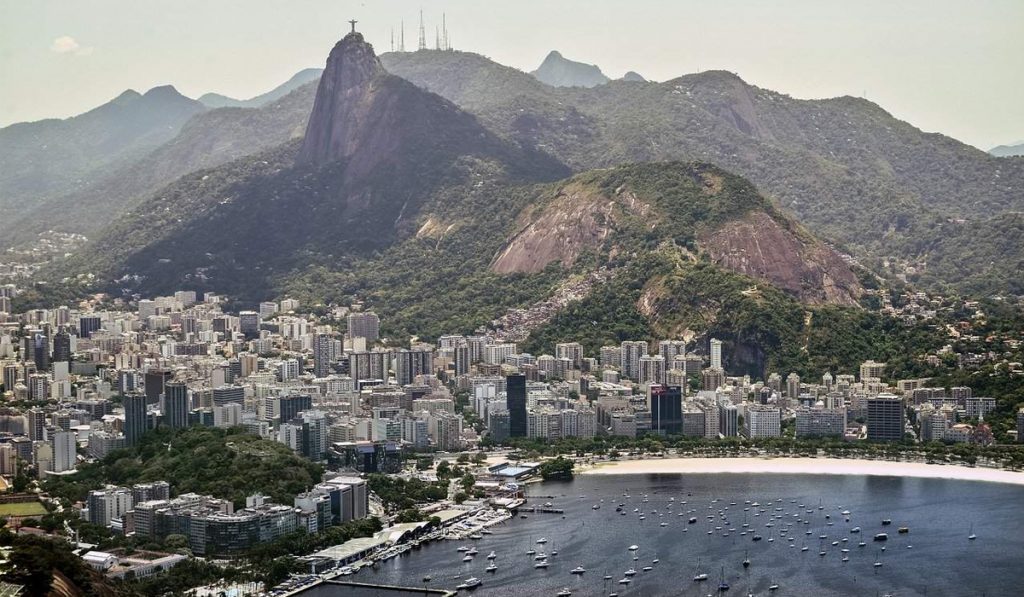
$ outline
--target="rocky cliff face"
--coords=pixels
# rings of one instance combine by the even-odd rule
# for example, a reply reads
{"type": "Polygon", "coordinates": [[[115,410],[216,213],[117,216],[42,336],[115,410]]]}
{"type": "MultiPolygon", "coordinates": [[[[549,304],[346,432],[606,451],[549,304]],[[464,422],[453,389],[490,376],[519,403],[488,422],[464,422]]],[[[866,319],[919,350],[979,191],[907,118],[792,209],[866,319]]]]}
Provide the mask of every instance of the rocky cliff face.
{"type": "Polygon", "coordinates": [[[533,273],[541,271],[551,262],[561,262],[564,267],[571,267],[583,251],[600,247],[611,234],[616,211],[616,202],[605,197],[582,184],[570,184],[559,190],[551,203],[544,208],[521,218],[523,223],[492,262],[491,271],[504,274],[519,272],[533,273]]]}
{"type": "Polygon", "coordinates": [[[325,70],[320,79],[312,112],[308,121],[305,138],[298,156],[298,162],[320,165],[350,157],[368,141],[367,134],[372,135],[387,107],[373,101],[377,85],[385,73],[370,44],[366,43],[360,33],[352,32],[337,43],[330,53],[325,70]]]}
{"type": "Polygon", "coordinates": [[[765,279],[808,304],[828,303],[854,306],[863,291],[856,276],[836,253],[816,240],[802,239],[792,231],[785,228],[764,212],[753,212],[746,217],[705,236],[701,246],[713,261],[731,270],[759,279],[765,279]]]}

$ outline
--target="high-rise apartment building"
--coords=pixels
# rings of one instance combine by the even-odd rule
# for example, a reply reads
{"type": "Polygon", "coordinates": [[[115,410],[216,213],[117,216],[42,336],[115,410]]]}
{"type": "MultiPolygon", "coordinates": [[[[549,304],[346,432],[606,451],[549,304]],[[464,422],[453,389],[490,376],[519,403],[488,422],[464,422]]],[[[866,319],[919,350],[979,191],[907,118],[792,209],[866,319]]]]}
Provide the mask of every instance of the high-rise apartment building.
{"type": "Polygon", "coordinates": [[[666,365],[664,357],[660,355],[642,355],[639,360],[638,374],[637,381],[641,384],[648,383],[665,384],[665,379],[666,365]]]}
{"type": "Polygon", "coordinates": [[[63,472],[75,469],[77,462],[77,433],[69,431],[58,431],[53,434],[52,442],[53,446],[53,466],[52,470],[55,472],[63,472]]]}
{"type": "Polygon", "coordinates": [[[813,407],[809,408],[805,407],[797,410],[796,417],[795,433],[796,437],[843,437],[846,424],[846,412],[844,408],[833,409],[813,407]]]}
{"type": "Polygon", "coordinates": [[[797,400],[801,392],[801,378],[795,373],[790,373],[786,379],[786,397],[792,400],[797,400]]]}
{"type": "Polygon", "coordinates": [[[646,342],[642,341],[625,341],[621,343],[621,370],[623,377],[634,380],[639,378],[640,358],[648,353],[648,347],[646,342]]]}
{"type": "Polygon", "coordinates": [[[380,318],[373,312],[362,312],[351,313],[347,316],[348,338],[365,338],[368,345],[377,341],[379,338],[380,318]]]}
{"type": "Polygon", "coordinates": [[[331,374],[331,364],[336,358],[334,351],[334,340],[330,335],[324,334],[315,334],[313,342],[314,376],[318,378],[324,378],[331,374]]]}
{"type": "Polygon", "coordinates": [[[556,358],[566,358],[570,360],[570,368],[577,370],[582,369],[583,357],[583,348],[581,344],[577,342],[570,342],[568,343],[560,343],[556,344],[556,358]]]}
{"type": "Polygon", "coordinates": [[[722,369],[722,341],[714,338],[710,339],[710,367],[713,369],[722,369]]]}
{"type": "Polygon", "coordinates": [[[765,405],[753,405],[747,408],[746,425],[749,438],[779,437],[781,434],[781,412],[779,408],[765,405]]]}
{"type": "Polygon", "coordinates": [[[420,375],[428,375],[432,373],[433,365],[433,351],[420,349],[412,350],[403,349],[394,354],[394,368],[396,381],[397,385],[402,386],[412,384],[415,378],[420,375]]]}
{"type": "Polygon", "coordinates": [[[869,360],[862,363],[860,367],[860,380],[863,382],[869,379],[881,379],[884,375],[886,363],[880,363],[872,360],[869,360]]]}
{"type": "Polygon", "coordinates": [[[89,491],[86,501],[88,512],[88,521],[94,524],[109,527],[112,520],[121,517],[132,508],[134,503],[132,493],[129,489],[122,487],[109,486],[105,489],[89,491]]]}

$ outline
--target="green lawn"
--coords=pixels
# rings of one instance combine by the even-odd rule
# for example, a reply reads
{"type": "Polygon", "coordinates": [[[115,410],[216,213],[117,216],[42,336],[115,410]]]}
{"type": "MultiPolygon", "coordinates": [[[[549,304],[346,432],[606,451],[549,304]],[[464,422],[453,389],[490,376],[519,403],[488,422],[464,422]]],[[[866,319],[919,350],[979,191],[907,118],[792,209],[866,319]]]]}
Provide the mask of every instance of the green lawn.
{"type": "Polygon", "coordinates": [[[19,517],[30,516],[41,516],[47,512],[44,506],[38,501],[33,502],[17,503],[0,503],[0,516],[15,516],[19,517]]]}

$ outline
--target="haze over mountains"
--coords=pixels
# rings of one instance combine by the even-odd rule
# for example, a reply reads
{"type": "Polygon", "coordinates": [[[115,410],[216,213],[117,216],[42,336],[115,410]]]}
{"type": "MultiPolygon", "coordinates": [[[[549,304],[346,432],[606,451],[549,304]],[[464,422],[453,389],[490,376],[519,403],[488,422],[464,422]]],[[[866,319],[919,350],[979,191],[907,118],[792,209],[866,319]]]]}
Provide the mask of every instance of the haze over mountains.
{"type": "Polygon", "coordinates": [[[234,107],[257,108],[283,97],[292,91],[312,81],[318,80],[322,72],[321,68],[308,68],[300,71],[293,76],[286,82],[267,92],[246,100],[240,100],[215,93],[207,93],[199,97],[197,101],[210,108],[234,107]]]}
{"type": "Polygon", "coordinates": [[[1024,141],[1020,141],[1020,142],[1004,145],[997,146],[989,150],[989,153],[995,156],[1000,157],[1024,156],[1024,141]]]}
{"type": "MultiPolygon", "coordinates": [[[[504,147],[501,170],[517,170],[524,160],[541,160],[551,176],[557,160],[575,172],[627,163],[682,160],[714,163],[746,177],[817,234],[840,244],[881,273],[883,261],[894,266],[887,273],[909,274],[910,279],[935,287],[952,287],[971,292],[1020,292],[1021,251],[1011,245],[1021,209],[1024,167],[1018,160],[999,160],[949,138],[919,131],[866,100],[852,98],[806,101],[748,85],[732,73],[716,71],[687,75],[661,83],[643,82],[639,76],[611,82],[595,66],[569,61],[553,51],[532,77],[470,52],[428,51],[384,54],[379,61],[389,72],[442,97],[476,118],[477,133],[504,147]]],[[[94,235],[115,215],[144,202],[193,195],[196,179],[225,177],[238,184],[257,163],[267,162],[273,171],[324,163],[324,159],[294,161],[300,137],[310,143],[328,130],[341,135],[325,144],[349,147],[350,152],[323,154],[344,161],[366,159],[343,133],[312,119],[317,69],[307,69],[264,97],[281,97],[261,107],[229,107],[198,112],[173,138],[141,155],[98,169],[102,173],[62,194],[50,191],[43,200],[22,199],[25,217],[4,219],[0,232],[21,243],[43,228],[59,227],[94,235]],[[196,172],[231,162],[224,171],[196,172]],[[162,186],[193,172],[172,186],[157,192],[162,186]]],[[[377,126],[369,147],[389,148],[365,153],[376,155],[397,149],[394,128],[377,126]]],[[[423,207],[445,194],[443,185],[426,191],[414,201],[423,207]]],[[[374,101],[357,105],[357,118],[381,116],[374,101]]],[[[757,260],[738,253],[729,263],[742,264],[757,260]]],[[[118,261],[119,275],[132,273],[118,261]]],[[[187,218],[195,231],[206,227],[187,218]]],[[[145,259],[138,257],[130,262],[141,267],[145,259]]],[[[124,221],[110,230],[126,231],[124,221]]],[[[277,278],[274,288],[289,284],[277,278]]],[[[408,97],[408,90],[391,97],[408,97]]]]}
{"type": "Polygon", "coordinates": [[[204,110],[203,104],[179,94],[171,85],[151,89],[144,94],[129,89],[107,103],[81,115],[64,120],[54,119],[16,124],[0,129],[0,213],[18,214],[29,208],[37,199],[67,192],[87,186],[103,168],[155,148],[175,137],[189,118],[204,110]]]}

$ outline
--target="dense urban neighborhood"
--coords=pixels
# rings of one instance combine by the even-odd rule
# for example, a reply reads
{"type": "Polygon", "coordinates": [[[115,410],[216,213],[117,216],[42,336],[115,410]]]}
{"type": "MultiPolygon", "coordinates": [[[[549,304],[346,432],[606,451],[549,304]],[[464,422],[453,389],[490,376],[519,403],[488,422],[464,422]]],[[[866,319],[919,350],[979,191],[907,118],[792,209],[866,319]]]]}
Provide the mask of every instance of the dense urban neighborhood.
{"type": "Polygon", "coordinates": [[[896,378],[885,362],[844,363],[812,380],[793,372],[770,371],[762,378],[729,375],[723,361],[724,341],[626,340],[589,355],[577,341],[556,343],[552,354],[530,355],[501,334],[451,335],[395,347],[382,333],[386,323],[363,304],[305,309],[298,301],[262,302],[252,310],[228,311],[221,296],[184,291],[168,296],[127,300],[96,296],[72,307],[15,312],[20,287],[13,283],[0,287],[0,343],[4,403],[0,434],[0,471],[9,488],[0,505],[9,531],[25,537],[63,536],[85,564],[122,583],[185,582],[173,572],[180,566],[209,566],[191,579],[264,589],[301,570],[345,575],[417,542],[467,534],[503,520],[524,504],[523,478],[555,478],[603,460],[677,454],[705,456],[795,454],[889,458],[1020,468],[1022,452],[1013,446],[1024,430],[1024,410],[1019,411],[1021,366],[1019,329],[1004,328],[977,302],[948,302],[918,293],[879,302],[881,312],[907,326],[930,326],[943,331],[946,343],[911,358],[934,376],[896,378]],[[252,571],[259,556],[279,563],[260,574],[252,571]],[[280,550],[302,536],[301,548],[280,550]]]}

